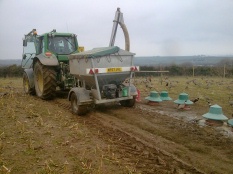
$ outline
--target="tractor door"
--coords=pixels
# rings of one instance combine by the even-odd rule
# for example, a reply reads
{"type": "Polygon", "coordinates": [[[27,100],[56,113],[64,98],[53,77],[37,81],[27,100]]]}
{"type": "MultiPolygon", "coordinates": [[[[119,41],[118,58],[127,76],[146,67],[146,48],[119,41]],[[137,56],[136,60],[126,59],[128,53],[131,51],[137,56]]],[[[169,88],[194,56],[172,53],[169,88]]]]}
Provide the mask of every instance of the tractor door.
{"type": "Polygon", "coordinates": [[[24,69],[32,68],[33,59],[39,51],[40,52],[41,52],[42,46],[40,43],[41,43],[41,38],[39,38],[35,36],[29,35],[31,36],[25,36],[25,39],[23,41],[23,53],[21,65],[24,69]]]}

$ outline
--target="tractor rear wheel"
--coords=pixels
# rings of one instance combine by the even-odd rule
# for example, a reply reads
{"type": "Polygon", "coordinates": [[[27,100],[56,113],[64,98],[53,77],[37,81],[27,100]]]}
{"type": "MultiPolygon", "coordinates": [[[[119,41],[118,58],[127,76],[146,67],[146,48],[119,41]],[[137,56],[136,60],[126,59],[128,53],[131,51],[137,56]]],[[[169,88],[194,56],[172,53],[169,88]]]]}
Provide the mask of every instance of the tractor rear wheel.
{"type": "Polygon", "coordinates": [[[72,113],[76,114],[82,116],[80,115],[85,115],[88,111],[88,109],[86,105],[78,105],[77,102],[77,97],[75,93],[72,93],[71,96],[71,105],[72,113]]]}
{"type": "Polygon", "coordinates": [[[28,77],[25,71],[23,74],[23,87],[25,94],[34,95],[35,93],[35,88],[30,87],[30,85],[28,77]]]}
{"type": "Polygon", "coordinates": [[[56,89],[56,74],[55,70],[51,67],[50,67],[43,65],[38,61],[35,63],[34,70],[34,78],[35,88],[37,96],[41,98],[47,100],[45,99],[50,99],[54,97],[56,89]]]}

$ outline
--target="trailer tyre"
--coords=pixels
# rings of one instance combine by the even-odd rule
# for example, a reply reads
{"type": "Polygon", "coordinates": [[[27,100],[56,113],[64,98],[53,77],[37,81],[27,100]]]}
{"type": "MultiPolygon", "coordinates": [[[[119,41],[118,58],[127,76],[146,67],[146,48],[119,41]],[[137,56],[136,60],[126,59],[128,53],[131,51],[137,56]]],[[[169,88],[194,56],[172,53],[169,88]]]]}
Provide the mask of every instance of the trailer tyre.
{"type": "Polygon", "coordinates": [[[25,71],[23,74],[23,87],[25,94],[34,95],[35,95],[35,88],[31,88],[30,85],[28,77],[25,71]]]}
{"type": "Polygon", "coordinates": [[[78,105],[77,102],[77,97],[75,93],[72,93],[71,96],[71,100],[70,98],[71,102],[71,105],[72,113],[76,114],[82,116],[80,115],[85,115],[88,111],[88,109],[86,105],[78,105]]]}
{"type": "Polygon", "coordinates": [[[55,70],[51,67],[50,67],[43,65],[38,61],[35,63],[34,70],[34,78],[35,88],[37,96],[43,99],[50,99],[54,97],[56,89],[56,74],[55,70]]]}
{"type": "Polygon", "coordinates": [[[136,101],[136,97],[134,95],[133,99],[126,100],[120,101],[120,104],[125,107],[133,107],[134,106],[136,101]]]}

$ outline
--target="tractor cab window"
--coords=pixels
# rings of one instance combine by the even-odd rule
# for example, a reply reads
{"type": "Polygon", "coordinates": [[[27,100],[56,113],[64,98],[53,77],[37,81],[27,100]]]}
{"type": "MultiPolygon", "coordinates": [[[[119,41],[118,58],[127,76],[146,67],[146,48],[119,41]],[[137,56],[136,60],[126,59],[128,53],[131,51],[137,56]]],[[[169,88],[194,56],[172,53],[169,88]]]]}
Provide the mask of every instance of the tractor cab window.
{"type": "Polygon", "coordinates": [[[24,54],[29,54],[27,53],[34,54],[36,53],[36,39],[37,41],[36,36],[31,36],[31,35],[29,36],[25,36],[24,42],[26,43],[24,46],[24,50],[23,48],[24,54]]]}
{"type": "Polygon", "coordinates": [[[76,51],[75,42],[75,41],[74,37],[68,36],[52,36],[54,37],[49,37],[48,42],[48,49],[53,52],[59,54],[69,54],[75,51],[76,51]]]}
{"type": "Polygon", "coordinates": [[[34,56],[35,57],[37,49],[36,51],[37,44],[36,41],[37,40],[36,36],[32,35],[28,35],[30,36],[25,36],[24,43],[23,51],[23,55],[21,64],[23,68],[31,68],[33,60],[34,56]]]}
{"type": "Polygon", "coordinates": [[[36,49],[37,47],[37,54],[41,54],[44,50],[44,37],[39,37],[37,40],[36,49]]]}

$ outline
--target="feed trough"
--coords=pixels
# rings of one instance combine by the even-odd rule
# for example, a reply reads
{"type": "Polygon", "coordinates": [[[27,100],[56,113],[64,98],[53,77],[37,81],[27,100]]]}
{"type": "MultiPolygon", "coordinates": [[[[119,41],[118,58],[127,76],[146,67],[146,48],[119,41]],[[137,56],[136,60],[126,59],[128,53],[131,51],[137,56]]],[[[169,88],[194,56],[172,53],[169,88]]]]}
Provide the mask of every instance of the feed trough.
{"type": "Polygon", "coordinates": [[[163,101],[167,101],[172,100],[172,98],[168,96],[168,92],[166,91],[161,91],[160,96],[160,97],[163,101]]]}
{"type": "Polygon", "coordinates": [[[223,125],[223,121],[229,120],[228,119],[224,114],[223,116],[222,107],[216,104],[214,105],[212,105],[209,110],[209,112],[203,115],[202,115],[206,120],[206,124],[210,126],[221,126],[223,125]]]}
{"type": "Polygon", "coordinates": [[[162,101],[162,99],[160,97],[158,92],[156,91],[151,91],[149,96],[144,99],[147,100],[148,100],[148,104],[151,105],[158,105],[160,101],[161,103],[162,101]]]}

